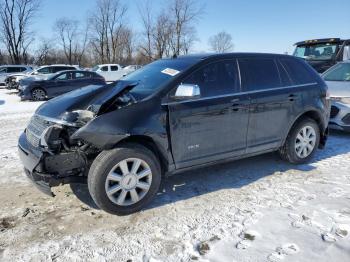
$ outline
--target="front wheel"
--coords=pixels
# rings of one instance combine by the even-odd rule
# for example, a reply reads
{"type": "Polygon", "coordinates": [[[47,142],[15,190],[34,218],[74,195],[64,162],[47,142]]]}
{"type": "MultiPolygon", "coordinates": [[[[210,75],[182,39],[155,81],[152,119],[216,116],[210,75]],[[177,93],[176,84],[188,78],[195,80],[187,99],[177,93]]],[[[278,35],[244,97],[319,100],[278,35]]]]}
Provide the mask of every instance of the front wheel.
{"type": "Polygon", "coordinates": [[[308,162],[313,156],[315,152],[319,146],[320,140],[320,129],[317,123],[312,119],[308,118],[304,118],[293,126],[283,146],[279,151],[281,157],[285,160],[291,163],[296,164],[300,164],[308,162]]]}
{"type": "Polygon", "coordinates": [[[88,185],[90,194],[95,202],[100,208],[109,213],[119,215],[127,215],[141,210],[154,198],[158,191],[161,180],[161,170],[159,161],[155,155],[149,150],[142,146],[131,144],[118,148],[102,152],[94,161],[90,169],[88,176],[88,185]]]}
{"type": "Polygon", "coordinates": [[[46,92],[42,89],[40,88],[36,88],[32,90],[31,95],[33,100],[36,101],[44,101],[46,98],[46,92]]]}

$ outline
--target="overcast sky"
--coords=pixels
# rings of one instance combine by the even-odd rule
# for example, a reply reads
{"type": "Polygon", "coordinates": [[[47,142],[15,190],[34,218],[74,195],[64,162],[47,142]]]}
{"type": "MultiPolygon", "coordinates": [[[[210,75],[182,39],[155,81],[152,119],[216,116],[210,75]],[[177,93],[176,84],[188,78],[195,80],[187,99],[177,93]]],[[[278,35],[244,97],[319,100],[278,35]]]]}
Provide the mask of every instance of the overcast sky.
{"type": "MultiPolygon", "coordinates": [[[[196,25],[199,41],[194,44],[194,52],[208,51],[208,38],[212,35],[223,30],[231,34],[235,45],[234,51],[265,52],[280,53],[287,51],[292,52],[294,43],[306,39],[335,37],[350,38],[350,0],[251,0],[198,0],[204,7],[205,11],[196,25]]],[[[39,17],[33,26],[37,39],[44,37],[50,38],[52,34],[52,28],[56,19],[65,16],[85,21],[88,11],[94,8],[95,0],[42,0],[43,4],[39,17]]],[[[133,27],[136,32],[140,32],[141,28],[137,5],[143,0],[130,0],[124,2],[128,3],[129,9],[127,20],[128,24],[133,27]]],[[[166,0],[153,0],[155,9],[161,9],[166,0]]]]}

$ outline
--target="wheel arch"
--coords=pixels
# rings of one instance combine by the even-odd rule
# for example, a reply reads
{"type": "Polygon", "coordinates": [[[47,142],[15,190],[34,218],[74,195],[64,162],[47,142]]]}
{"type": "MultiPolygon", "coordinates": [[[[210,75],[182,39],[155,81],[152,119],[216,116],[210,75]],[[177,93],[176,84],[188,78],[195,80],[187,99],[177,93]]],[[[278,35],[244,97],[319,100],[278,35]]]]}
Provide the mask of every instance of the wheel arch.
{"type": "Polygon", "coordinates": [[[166,156],[164,156],[164,155],[159,148],[156,143],[151,137],[143,135],[133,135],[123,139],[116,144],[115,143],[115,148],[123,145],[124,144],[135,144],[143,146],[153,152],[155,156],[159,159],[162,171],[162,174],[166,173],[168,170],[169,163],[166,156]]]}
{"type": "Polygon", "coordinates": [[[288,135],[296,124],[303,119],[308,118],[313,119],[318,125],[320,129],[320,145],[322,148],[325,144],[327,137],[327,130],[328,130],[327,126],[324,122],[322,116],[322,114],[318,111],[314,109],[310,109],[310,110],[304,112],[299,115],[292,124],[289,128],[287,133],[284,137],[283,143],[285,143],[286,139],[288,135]]]}

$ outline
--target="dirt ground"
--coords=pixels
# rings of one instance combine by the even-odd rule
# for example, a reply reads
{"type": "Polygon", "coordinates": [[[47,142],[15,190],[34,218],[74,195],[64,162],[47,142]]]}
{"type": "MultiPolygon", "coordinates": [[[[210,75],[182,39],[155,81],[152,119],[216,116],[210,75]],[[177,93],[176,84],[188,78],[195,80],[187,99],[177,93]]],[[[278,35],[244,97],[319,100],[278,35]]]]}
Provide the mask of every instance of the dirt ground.
{"type": "Polygon", "coordinates": [[[128,216],[120,217],[107,214],[96,208],[88,193],[86,186],[80,185],[66,186],[54,189],[57,195],[54,199],[43,195],[26,179],[17,155],[17,140],[39,103],[29,102],[20,102],[16,94],[0,88],[0,261],[221,261],[350,261],[350,134],[333,132],[326,149],[318,152],[315,158],[310,164],[294,166],[280,160],[276,154],[269,154],[173,176],[165,181],[157,198],[145,211],[128,216]]]}

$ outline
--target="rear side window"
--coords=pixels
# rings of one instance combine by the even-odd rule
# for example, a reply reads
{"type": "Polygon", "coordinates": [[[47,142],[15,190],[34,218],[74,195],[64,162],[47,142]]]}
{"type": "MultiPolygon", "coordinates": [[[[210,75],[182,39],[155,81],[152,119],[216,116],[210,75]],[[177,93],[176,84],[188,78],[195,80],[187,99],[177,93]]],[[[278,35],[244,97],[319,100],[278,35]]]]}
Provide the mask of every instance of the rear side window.
{"type": "Polygon", "coordinates": [[[226,60],[224,61],[216,62],[205,66],[191,74],[191,75],[182,82],[185,84],[197,84],[200,88],[202,97],[208,97],[220,95],[231,94],[239,92],[239,79],[235,60],[226,60]]]}
{"type": "Polygon", "coordinates": [[[311,71],[307,69],[305,65],[300,61],[297,59],[282,58],[281,57],[280,62],[283,67],[288,73],[288,74],[292,81],[294,85],[307,84],[312,83],[318,81],[313,78],[312,73],[311,71]]]}
{"type": "Polygon", "coordinates": [[[111,71],[118,71],[118,66],[111,66],[111,71]]]}
{"type": "Polygon", "coordinates": [[[74,78],[77,79],[85,79],[90,77],[90,75],[86,73],[81,72],[77,72],[75,73],[74,74],[74,78]]]}
{"type": "Polygon", "coordinates": [[[242,81],[242,86],[245,91],[251,91],[267,89],[280,87],[282,86],[276,62],[273,58],[242,58],[244,59],[239,59],[239,63],[242,81]]]}

